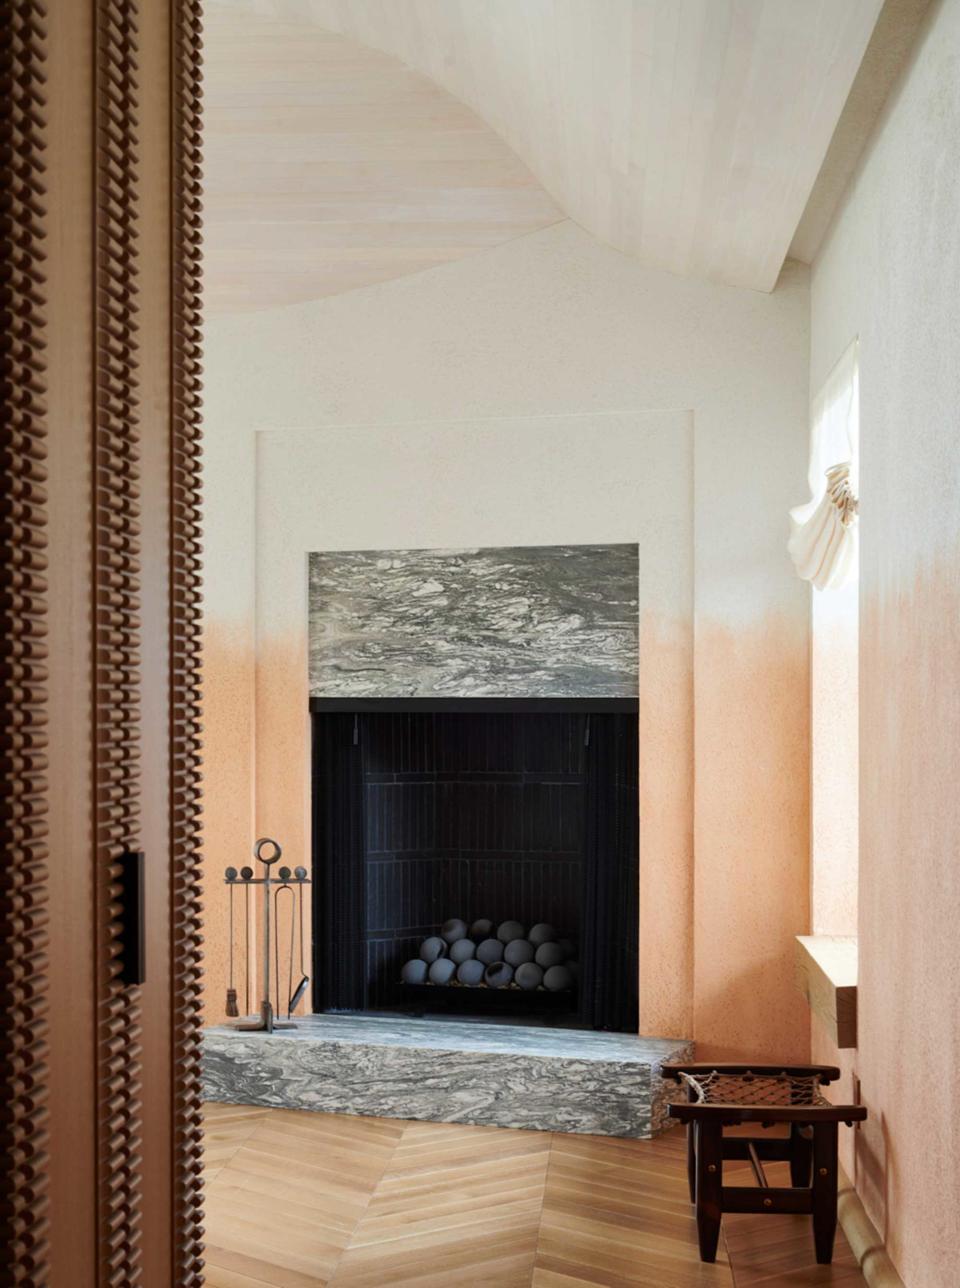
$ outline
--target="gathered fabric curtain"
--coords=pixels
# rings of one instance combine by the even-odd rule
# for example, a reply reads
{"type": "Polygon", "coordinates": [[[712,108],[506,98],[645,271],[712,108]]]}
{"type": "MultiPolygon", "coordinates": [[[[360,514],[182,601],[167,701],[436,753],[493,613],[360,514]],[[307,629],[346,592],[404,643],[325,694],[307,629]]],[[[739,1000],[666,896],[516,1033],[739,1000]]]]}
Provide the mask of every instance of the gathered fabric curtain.
{"type": "Polygon", "coordinates": [[[834,368],[812,406],[811,445],[808,478],[811,500],[790,510],[791,535],[787,546],[799,576],[821,590],[836,589],[857,580],[859,565],[858,499],[859,495],[859,412],[858,345],[854,340],[834,368]]]}

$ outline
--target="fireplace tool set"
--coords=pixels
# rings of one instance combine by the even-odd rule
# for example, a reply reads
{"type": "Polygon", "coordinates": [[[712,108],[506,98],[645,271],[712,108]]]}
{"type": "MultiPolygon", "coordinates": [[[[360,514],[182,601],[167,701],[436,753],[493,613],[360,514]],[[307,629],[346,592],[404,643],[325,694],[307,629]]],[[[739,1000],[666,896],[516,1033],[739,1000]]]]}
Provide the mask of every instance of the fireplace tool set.
{"type": "Polygon", "coordinates": [[[239,1017],[238,999],[234,979],[235,941],[235,889],[243,888],[244,975],[246,982],[246,1013],[250,1014],[249,980],[250,972],[250,931],[249,904],[251,887],[262,887],[263,925],[261,946],[263,955],[262,990],[259,1019],[247,1020],[233,1025],[237,1030],[266,1032],[297,1027],[290,1017],[306,991],[310,981],[305,969],[303,887],[311,882],[305,867],[278,867],[275,877],[270,871],[282,856],[281,846],[271,838],[260,838],[253,847],[254,858],[263,866],[263,876],[255,877],[253,868],[245,866],[239,870],[232,866],[225,868],[225,883],[229,889],[230,911],[229,976],[226,1000],[226,1014],[231,1017],[239,1017]],[[289,916],[289,953],[288,988],[285,1008],[281,1000],[280,938],[281,916],[285,924],[289,916]],[[299,946],[299,981],[294,974],[295,946],[299,946]],[[279,1019],[285,1011],[287,1019],[279,1019]]]}

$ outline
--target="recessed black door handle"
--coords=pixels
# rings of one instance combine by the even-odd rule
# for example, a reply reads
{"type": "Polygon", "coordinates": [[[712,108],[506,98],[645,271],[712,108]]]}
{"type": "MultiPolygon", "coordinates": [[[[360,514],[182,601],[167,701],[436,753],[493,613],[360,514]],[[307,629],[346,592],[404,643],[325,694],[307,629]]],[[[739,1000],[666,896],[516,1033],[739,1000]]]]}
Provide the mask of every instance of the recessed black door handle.
{"type": "Polygon", "coordinates": [[[121,982],[125,985],[142,985],[145,981],[145,939],[144,852],[127,851],[121,857],[121,891],[120,895],[121,911],[120,942],[121,982]]]}

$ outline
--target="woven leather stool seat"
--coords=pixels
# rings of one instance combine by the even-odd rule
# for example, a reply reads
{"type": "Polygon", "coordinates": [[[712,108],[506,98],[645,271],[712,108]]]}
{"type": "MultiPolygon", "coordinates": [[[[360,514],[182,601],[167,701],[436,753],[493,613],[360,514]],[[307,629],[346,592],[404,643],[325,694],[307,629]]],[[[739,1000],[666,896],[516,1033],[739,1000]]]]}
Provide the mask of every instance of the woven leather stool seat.
{"type": "Polygon", "coordinates": [[[863,1106],[833,1104],[823,1096],[820,1089],[841,1076],[834,1066],[789,1066],[697,1063],[664,1066],[663,1075],[685,1086],[688,1100],[670,1104],[669,1115],[687,1124],[688,1168],[691,1201],[695,1202],[701,1260],[715,1261],[723,1212],[778,1213],[810,1213],[818,1263],[831,1262],[837,1219],[837,1140],[839,1123],[864,1120],[868,1113],[863,1106]],[[723,1186],[723,1160],[749,1160],[756,1178],[757,1186],[723,1186]],[[724,1136],[724,1128],[748,1122],[760,1123],[762,1129],[788,1123],[790,1135],[724,1136]],[[792,1186],[770,1187],[764,1171],[764,1161],[789,1161],[792,1186]]]}

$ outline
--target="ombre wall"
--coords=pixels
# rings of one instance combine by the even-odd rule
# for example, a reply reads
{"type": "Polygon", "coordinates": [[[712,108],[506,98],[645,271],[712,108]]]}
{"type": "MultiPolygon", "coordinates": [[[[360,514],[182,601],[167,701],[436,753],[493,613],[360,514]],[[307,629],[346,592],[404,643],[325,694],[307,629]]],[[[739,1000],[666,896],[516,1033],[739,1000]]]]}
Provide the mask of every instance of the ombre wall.
{"type": "Polygon", "coordinates": [[[641,621],[641,1026],[648,1033],[695,1037],[705,1056],[801,1059],[809,1052],[809,1017],[793,978],[793,937],[810,926],[808,601],[785,552],[786,514],[805,478],[808,429],[808,272],[790,263],[770,296],[688,280],[642,267],[566,222],[455,263],[310,304],[209,320],[207,330],[206,862],[210,873],[208,1015],[219,1018],[226,923],[217,878],[262,833],[278,834],[296,863],[308,853],[306,554],[308,549],[641,540],[648,534],[648,588],[641,621]]]}
{"type": "MultiPolygon", "coordinates": [[[[855,1137],[854,1182],[908,1288],[939,1288],[956,1281],[960,1240],[960,1135],[954,1103],[960,1060],[960,682],[960,237],[960,0],[946,0],[931,6],[908,65],[891,95],[814,269],[812,288],[812,387],[817,388],[852,338],[859,336],[861,453],[859,1003],[858,1050],[841,1053],[849,1070],[857,1072],[870,1117],[855,1137]]],[[[814,1021],[814,1052],[822,1059],[837,1055],[814,1021]]]]}

